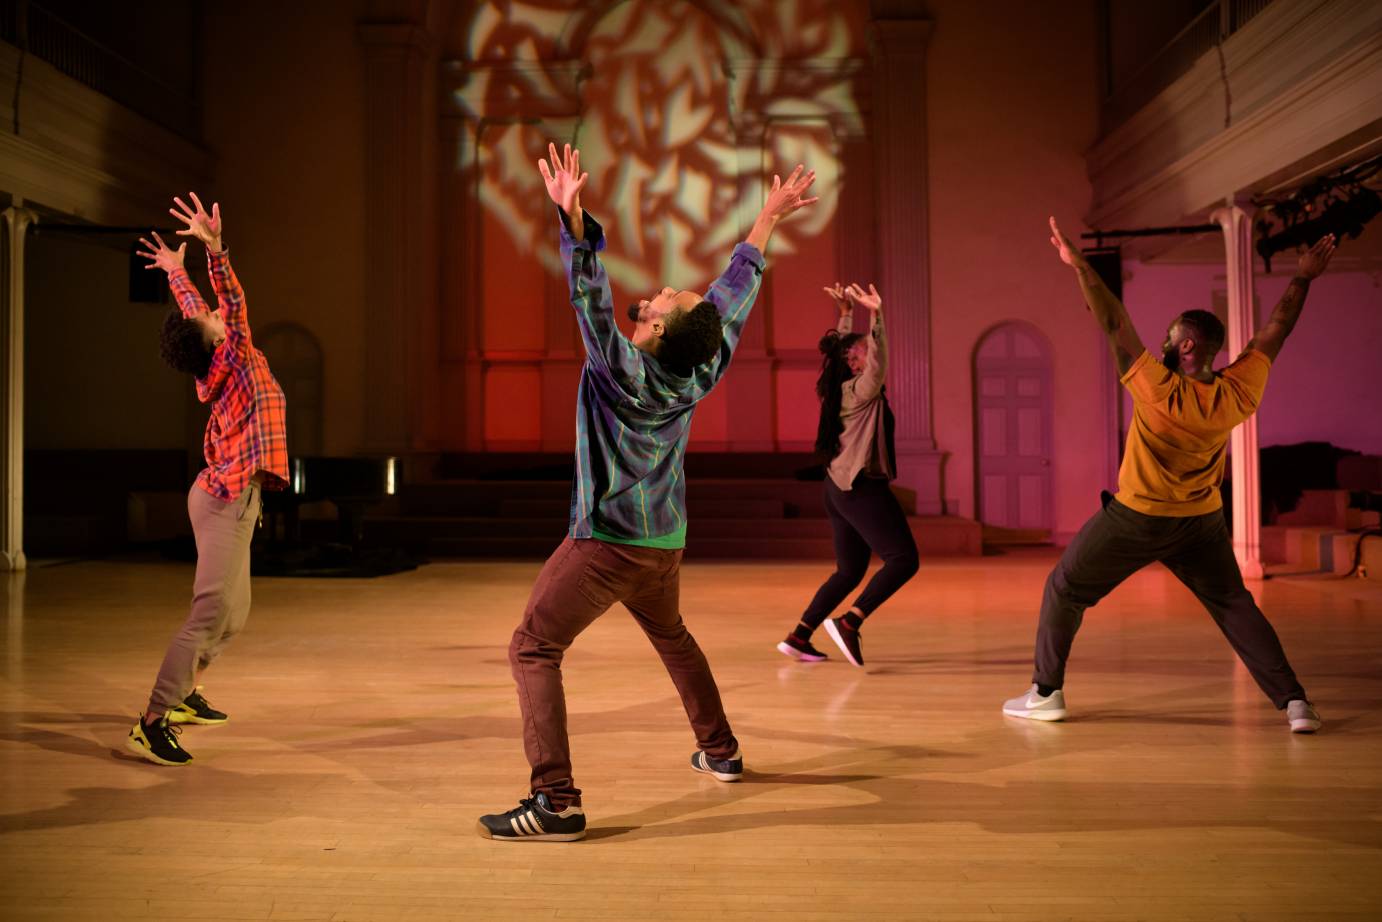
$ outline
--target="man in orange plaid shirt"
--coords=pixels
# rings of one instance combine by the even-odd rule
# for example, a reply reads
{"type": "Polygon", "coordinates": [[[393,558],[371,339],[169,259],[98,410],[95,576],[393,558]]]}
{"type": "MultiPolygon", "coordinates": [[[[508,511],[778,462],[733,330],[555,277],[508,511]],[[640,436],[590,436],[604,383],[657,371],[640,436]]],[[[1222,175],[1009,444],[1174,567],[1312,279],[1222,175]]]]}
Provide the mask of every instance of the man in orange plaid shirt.
{"type": "Polygon", "coordinates": [[[219,306],[208,310],[183,266],[186,243],[173,250],[154,232],[153,242],[140,238],[149,267],[165,270],[179,306],[165,319],[160,351],[171,368],[194,375],[199,401],[212,405],[203,445],[207,463],[189,492],[188,506],[198,552],[193,601],[185,623],[168,648],[146,710],[128,736],[127,748],[145,760],[164,765],[184,765],[193,758],[178,742],[179,723],[220,724],[228,717],[208,704],[196,682],[198,672],[208,667],[245,623],[250,609],[250,545],[261,508],[261,489],[284,489],[288,478],[284,393],[271,373],[265,356],[253,346],[243,293],[222,243],[222,225],[218,203],[208,213],[194,192],[190,206],[177,197],[170,213],[187,226],[176,233],[197,238],[206,246],[210,276],[219,306]]]}

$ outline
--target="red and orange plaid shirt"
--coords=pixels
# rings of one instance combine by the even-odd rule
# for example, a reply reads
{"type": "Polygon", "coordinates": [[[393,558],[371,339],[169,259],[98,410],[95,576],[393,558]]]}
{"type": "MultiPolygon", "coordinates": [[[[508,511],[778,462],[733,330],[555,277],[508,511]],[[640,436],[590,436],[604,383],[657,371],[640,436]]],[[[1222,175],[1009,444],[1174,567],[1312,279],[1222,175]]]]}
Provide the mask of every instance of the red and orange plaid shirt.
{"type": "MultiPolygon", "coordinates": [[[[198,400],[213,405],[204,438],[204,453],[208,467],[197,477],[197,485],[210,494],[228,503],[240,495],[258,472],[264,472],[263,484],[266,489],[282,489],[287,486],[288,472],[284,393],[270,371],[265,355],[253,346],[243,291],[229,263],[227,251],[208,253],[209,272],[226,328],[226,340],[215,350],[207,376],[196,380],[198,400]]],[[[191,318],[209,310],[186,271],[180,267],[169,273],[169,284],[185,317],[191,318]]]]}

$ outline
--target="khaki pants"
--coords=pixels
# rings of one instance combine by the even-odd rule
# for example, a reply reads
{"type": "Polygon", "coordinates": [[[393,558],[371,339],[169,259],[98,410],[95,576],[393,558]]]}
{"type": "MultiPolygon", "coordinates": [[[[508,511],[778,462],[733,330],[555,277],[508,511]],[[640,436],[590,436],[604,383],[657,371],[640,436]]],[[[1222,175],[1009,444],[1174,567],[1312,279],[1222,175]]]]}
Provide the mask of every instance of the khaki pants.
{"type": "Polygon", "coordinates": [[[252,481],[240,496],[227,504],[194,484],[189,492],[188,506],[198,554],[191,609],[185,623],[173,639],[165,655],[149,702],[148,713],[165,713],[180,703],[194,690],[197,672],[214,662],[231,638],[243,628],[251,608],[250,547],[261,506],[261,486],[252,481]]]}
{"type": "Polygon", "coordinates": [[[700,749],[715,759],[731,758],[739,747],[723,710],[720,695],[706,658],[684,624],[679,609],[679,566],[683,551],[614,544],[592,539],[566,539],[546,562],[534,586],[523,621],[513,635],[509,655],[522,713],[525,752],[531,766],[531,792],[545,793],[558,811],[580,802],[580,790],[574,787],[561,668],[564,651],[585,628],[616,603],[622,601],[649,639],[676,687],[700,749]]]}

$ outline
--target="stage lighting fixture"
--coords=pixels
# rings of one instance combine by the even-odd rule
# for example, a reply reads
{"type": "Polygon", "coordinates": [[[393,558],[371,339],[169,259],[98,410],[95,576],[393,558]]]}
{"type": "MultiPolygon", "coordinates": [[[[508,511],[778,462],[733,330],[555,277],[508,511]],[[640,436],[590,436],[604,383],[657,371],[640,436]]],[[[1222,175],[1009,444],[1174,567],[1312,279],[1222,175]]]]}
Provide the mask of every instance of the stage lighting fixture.
{"type": "Polygon", "coordinates": [[[1361,183],[1382,168],[1382,158],[1376,158],[1337,173],[1313,180],[1286,199],[1258,203],[1267,216],[1256,225],[1260,236],[1255,247],[1270,273],[1272,256],[1283,251],[1311,245],[1329,233],[1339,238],[1356,239],[1366,224],[1382,212],[1382,195],[1361,183]]]}

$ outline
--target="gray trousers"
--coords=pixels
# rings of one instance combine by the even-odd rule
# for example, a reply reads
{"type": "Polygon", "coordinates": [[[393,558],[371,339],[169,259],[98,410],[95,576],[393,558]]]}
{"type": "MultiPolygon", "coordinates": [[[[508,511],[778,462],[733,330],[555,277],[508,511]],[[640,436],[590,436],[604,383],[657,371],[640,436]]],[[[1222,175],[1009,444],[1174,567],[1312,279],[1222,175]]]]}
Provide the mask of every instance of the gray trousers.
{"type": "Polygon", "coordinates": [[[1264,693],[1282,710],[1291,699],[1307,700],[1275,632],[1244,585],[1222,510],[1200,516],[1177,518],[1141,514],[1109,498],[1103,509],[1088,521],[1068,547],[1046,581],[1036,645],[1034,682],[1059,688],[1063,686],[1066,661],[1084,613],[1133,573],[1156,560],[1162,562],[1203,604],[1264,693]]]}
{"type": "Polygon", "coordinates": [[[250,546],[261,509],[261,486],[252,481],[240,496],[227,504],[194,484],[188,494],[188,507],[198,554],[191,608],[185,623],[173,639],[162,662],[146,713],[163,714],[180,703],[194,690],[197,672],[210,666],[228,643],[243,627],[250,611],[250,546]]]}

